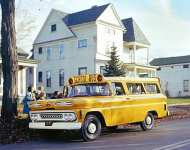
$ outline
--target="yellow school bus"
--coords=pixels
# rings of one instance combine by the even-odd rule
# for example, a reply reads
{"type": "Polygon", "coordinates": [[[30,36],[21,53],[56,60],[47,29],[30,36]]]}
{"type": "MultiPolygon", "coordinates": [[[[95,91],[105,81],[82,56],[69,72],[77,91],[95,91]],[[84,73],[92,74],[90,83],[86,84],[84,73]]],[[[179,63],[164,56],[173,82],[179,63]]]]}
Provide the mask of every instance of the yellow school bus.
{"type": "Polygon", "coordinates": [[[101,133],[102,128],[106,127],[109,128],[115,128],[120,125],[134,123],[139,124],[143,130],[151,130],[154,126],[154,119],[164,117],[168,115],[168,111],[167,107],[166,98],[161,92],[160,83],[158,78],[139,78],[117,77],[104,77],[98,74],[92,74],[88,75],[84,75],[71,77],[68,82],[70,84],[64,90],[65,98],[61,99],[49,100],[44,100],[30,103],[30,115],[31,121],[28,128],[35,129],[49,129],[72,130],[79,130],[82,136],[85,141],[95,140],[101,133]]]}

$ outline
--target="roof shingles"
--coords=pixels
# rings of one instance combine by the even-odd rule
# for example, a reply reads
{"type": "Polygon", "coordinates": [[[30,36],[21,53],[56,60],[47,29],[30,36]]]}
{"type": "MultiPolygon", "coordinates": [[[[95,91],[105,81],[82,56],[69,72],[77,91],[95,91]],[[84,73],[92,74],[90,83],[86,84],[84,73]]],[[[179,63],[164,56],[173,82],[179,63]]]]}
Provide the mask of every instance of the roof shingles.
{"type": "MultiPolygon", "coordinates": [[[[112,5],[110,3],[100,6],[94,6],[89,9],[84,10],[77,12],[69,14],[64,13],[63,16],[63,20],[67,26],[71,26],[86,23],[96,21],[100,15],[104,12],[109,5],[112,5]]],[[[133,19],[134,18],[129,18],[121,20],[124,26],[127,30],[123,35],[123,40],[127,42],[137,42],[143,44],[150,45],[150,42],[149,42],[144,34],[140,28],[133,19]]]]}
{"type": "Polygon", "coordinates": [[[151,65],[156,66],[161,66],[168,65],[177,64],[190,63],[190,55],[186,55],[186,56],[171,57],[162,58],[158,58],[154,59],[150,62],[151,65]]]}
{"type": "Polygon", "coordinates": [[[106,4],[106,5],[99,6],[95,6],[89,9],[74,13],[70,14],[69,14],[63,19],[66,25],[69,26],[76,25],[89,22],[96,21],[97,19],[110,4],[106,4]]]}
{"type": "Polygon", "coordinates": [[[134,18],[126,18],[128,19],[123,19],[122,21],[124,25],[127,30],[124,34],[123,36],[123,40],[127,42],[136,42],[148,45],[150,45],[150,43],[140,28],[133,19],[134,18]]]}

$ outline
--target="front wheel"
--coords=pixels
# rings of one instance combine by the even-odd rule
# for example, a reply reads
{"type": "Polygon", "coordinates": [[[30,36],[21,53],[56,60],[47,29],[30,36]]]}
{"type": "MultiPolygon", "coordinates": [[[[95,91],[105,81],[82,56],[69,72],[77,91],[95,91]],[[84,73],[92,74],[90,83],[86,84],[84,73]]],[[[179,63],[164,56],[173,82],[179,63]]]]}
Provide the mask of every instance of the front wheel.
{"type": "Polygon", "coordinates": [[[140,123],[141,128],[145,131],[153,129],[154,125],[154,116],[150,113],[149,112],[145,118],[145,120],[140,123]]]}
{"type": "Polygon", "coordinates": [[[100,136],[101,132],[101,128],[102,126],[100,121],[98,117],[94,115],[88,115],[85,119],[85,120],[82,126],[81,131],[82,139],[83,137],[84,141],[91,141],[96,139],[100,136]]]}

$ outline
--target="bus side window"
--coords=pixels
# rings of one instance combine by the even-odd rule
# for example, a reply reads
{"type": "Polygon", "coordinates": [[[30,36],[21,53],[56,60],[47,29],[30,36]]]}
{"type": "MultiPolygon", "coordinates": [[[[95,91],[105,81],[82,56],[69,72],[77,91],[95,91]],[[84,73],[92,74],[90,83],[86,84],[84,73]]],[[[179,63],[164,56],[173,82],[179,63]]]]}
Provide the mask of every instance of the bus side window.
{"type": "Polygon", "coordinates": [[[159,87],[158,89],[158,85],[154,83],[144,83],[145,88],[148,94],[154,94],[161,93],[159,87]]]}
{"type": "Polygon", "coordinates": [[[145,94],[145,91],[142,84],[140,83],[127,83],[127,87],[128,87],[129,94],[139,95],[140,94],[145,94]]]}
{"type": "Polygon", "coordinates": [[[118,82],[113,82],[112,85],[112,90],[114,91],[115,95],[119,95],[117,96],[121,95],[125,95],[125,93],[122,83],[118,82]]]}

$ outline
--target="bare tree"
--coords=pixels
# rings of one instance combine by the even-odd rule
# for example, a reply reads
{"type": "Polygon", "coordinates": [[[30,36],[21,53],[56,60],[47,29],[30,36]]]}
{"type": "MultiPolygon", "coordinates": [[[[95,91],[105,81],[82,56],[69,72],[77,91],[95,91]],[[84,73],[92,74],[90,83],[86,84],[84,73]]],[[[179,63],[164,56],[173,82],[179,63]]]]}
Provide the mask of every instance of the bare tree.
{"type": "MultiPolygon", "coordinates": [[[[33,12],[25,8],[21,5],[23,1],[19,0],[15,5],[15,22],[16,36],[17,46],[23,48],[27,48],[31,46],[31,42],[33,39],[33,34],[37,26],[37,18],[31,13],[33,12]]],[[[1,22],[1,18],[0,16],[0,20],[1,22]]]]}
{"type": "Polygon", "coordinates": [[[15,0],[0,0],[0,1],[2,12],[1,34],[1,46],[2,66],[3,76],[4,80],[3,85],[3,95],[2,104],[1,117],[3,122],[5,123],[4,130],[5,133],[2,135],[6,136],[2,138],[7,139],[11,140],[12,141],[15,135],[13,131],[14,131],[15,127],[15,117],[17,112],[16,105],[17,98],[18,94],[17,87],[17,82],[18,64],[16,48],[16,41],[15,20],[15,0]]]}
{"type": "Polygon", "coordinates": [[[15,25],[16,29],[16,34],[17,46],[21,46],[23,49],[23,47],[27,47],[28,42],[34,40],[32,39],[31,39],[33,35],[31,34],[35,29],[37,25],[36,24],[36,18],[32,16],[32,14],[28,11],[30,10],[24,9],[20,8],[22,7],[17,7],[16,12],[16,21],[15,25]]]}

